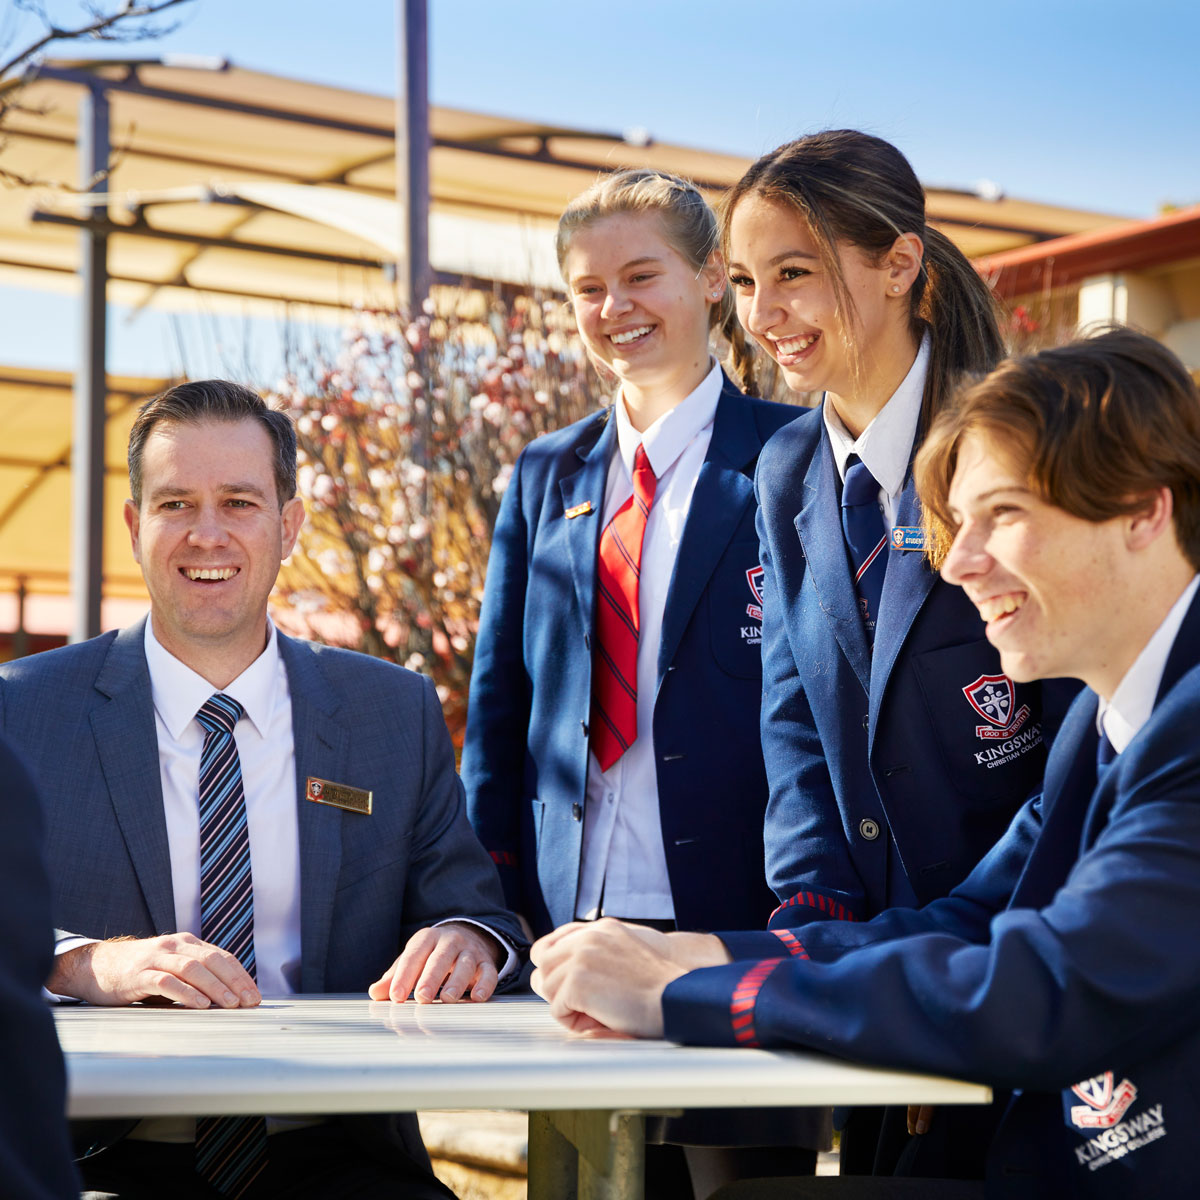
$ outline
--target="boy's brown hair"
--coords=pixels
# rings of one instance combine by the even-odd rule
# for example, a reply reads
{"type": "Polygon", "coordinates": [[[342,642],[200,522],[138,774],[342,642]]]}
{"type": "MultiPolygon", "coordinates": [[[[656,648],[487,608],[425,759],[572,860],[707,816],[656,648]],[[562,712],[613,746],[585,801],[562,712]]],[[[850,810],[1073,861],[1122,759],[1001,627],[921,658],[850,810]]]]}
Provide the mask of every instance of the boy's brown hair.
{"type": "Polygon", "coordinates": [[[925,515],[929,555],[936,568],[946,556],[957,528],[947,503],[963,437],[977,431],[1027,469],[1030,488],[1044,500],[1084,520],[1100,522],[1141,510],[1148,494],[1166,485],[1172,492],[1175,535],[1185,558],[1200,571],[1200,393],[1181,361],[1162,344],[1129,328],[1114,328],[1094,337],[1004,362],[981,380],[962,386],[951,405],[936,418],[917,457],[914,472],[925,515]]]}

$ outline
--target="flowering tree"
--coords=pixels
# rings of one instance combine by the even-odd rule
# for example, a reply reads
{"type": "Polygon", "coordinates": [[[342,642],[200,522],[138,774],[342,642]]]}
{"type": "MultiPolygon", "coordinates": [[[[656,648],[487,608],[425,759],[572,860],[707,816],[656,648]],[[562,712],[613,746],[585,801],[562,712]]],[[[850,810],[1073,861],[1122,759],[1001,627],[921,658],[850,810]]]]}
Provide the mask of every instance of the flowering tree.
{"type": "Polygon", "coordinates": [[[520,450],[531,437],[584,416],[601,393],[562,305],[519,296],[509,303],[477,292],[448,294],[413,320],[397,313],[363,313],[332,362],[318,357],[296,365],[274,391],[296,420],[299,440],[299,486],[309,514],[296,551],[281,572],[277,594],[304,633],[420,669],[433,678],[456,741],[465,723],[467,691],[490,539],[504,488],[520,450]]]}

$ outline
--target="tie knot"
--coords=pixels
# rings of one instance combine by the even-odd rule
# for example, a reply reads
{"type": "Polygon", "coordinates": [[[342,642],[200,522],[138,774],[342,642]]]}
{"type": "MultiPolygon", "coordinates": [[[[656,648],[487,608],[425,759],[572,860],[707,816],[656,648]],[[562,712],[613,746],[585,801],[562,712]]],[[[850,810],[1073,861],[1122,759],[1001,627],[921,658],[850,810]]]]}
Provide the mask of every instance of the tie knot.
{"type": "Polygon", "coordinates": [[[654,498],[657,480],[647,456],[644,446],[640,443],[635,453],[633,475],[634,491],[648,510],[654,498]]]}
{"type": "Polygon", "coordinates": [[[230,735],[244,711],[242,705],[233,698],[222,693],[216,693],[206,702],[196,714],[196,719],[208,733],[223,732],[230,735]]]}
{"type": "Polygon", "coordinates": [[[843,507],[849,507],[872,503],[878,503],[879,485],[865,464],[855,456],[848,458],[843,488],[842,503],[843,507]]]}

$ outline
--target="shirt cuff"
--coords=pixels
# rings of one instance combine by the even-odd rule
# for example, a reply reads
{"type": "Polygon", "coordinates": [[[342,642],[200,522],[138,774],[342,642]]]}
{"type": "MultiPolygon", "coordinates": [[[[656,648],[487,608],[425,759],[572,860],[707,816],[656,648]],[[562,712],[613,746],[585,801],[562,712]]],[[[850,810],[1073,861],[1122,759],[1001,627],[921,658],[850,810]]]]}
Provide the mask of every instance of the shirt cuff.
{"type": "Polygon", "coordinates": [[[498,982],[502,982],[513,974],[520,967],[520,961],[514,946],[504,934],[480,921],[467,917],[451,917],[435,923],[434,927],[450,923],[471,925],[482,930],[487,933],[499,943],[506,954],[506,959],[499,972],[498,982]]]}
{"type": "MultiPolygon", "coordinates": [[[[54,952],[56,958],[61,955],[77,947],[94,943],[101,940],[55,930],[56,938],[54,952]]],[[[42,992],[43,999],[51,1003],[82,1003],[77,997],[64,996],[54,993],[43,987],[42,992]]]]}

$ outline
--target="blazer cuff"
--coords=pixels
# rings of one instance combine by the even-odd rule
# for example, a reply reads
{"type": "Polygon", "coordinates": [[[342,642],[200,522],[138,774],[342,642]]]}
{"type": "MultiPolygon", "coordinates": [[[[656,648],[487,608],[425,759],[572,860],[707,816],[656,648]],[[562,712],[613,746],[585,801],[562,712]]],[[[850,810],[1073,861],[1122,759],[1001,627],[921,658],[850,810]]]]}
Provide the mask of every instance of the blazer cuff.
{"type": "Polygon", "coordinates": [[[681,1043],[714,1046],[756,1046],[760,1044],[754,1017],[759,993],[768,979],[784,960],[775,957],[695,970],[672,981],[665,989],[662,1002],[665,1038],[681,1043]]]}

